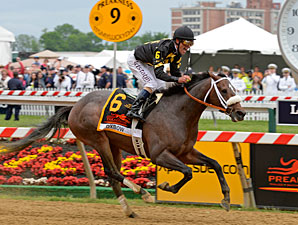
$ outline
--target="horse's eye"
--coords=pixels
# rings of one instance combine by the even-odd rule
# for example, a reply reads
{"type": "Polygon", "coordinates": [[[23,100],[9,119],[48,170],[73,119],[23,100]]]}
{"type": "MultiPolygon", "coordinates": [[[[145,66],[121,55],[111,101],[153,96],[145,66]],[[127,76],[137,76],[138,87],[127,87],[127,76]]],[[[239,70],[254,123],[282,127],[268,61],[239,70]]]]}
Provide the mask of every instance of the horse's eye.
{"type": "Polygon", "coordinates": [[[223,89],[222,92],[223,94],[227,94],[227,89],[223,89]]]}

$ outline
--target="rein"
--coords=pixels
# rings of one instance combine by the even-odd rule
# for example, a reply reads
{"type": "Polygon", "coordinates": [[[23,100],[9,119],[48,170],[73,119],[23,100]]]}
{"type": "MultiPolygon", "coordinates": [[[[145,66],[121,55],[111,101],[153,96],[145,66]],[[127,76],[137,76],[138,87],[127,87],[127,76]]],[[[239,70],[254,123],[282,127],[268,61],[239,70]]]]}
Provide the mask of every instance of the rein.
{"type": "MultiPolygon", "coordinates": [[[[223,80],[228,80],[228,78],[224,77],[214,81],[211,76],[211,84],[210,88],[206,94],[204,101],[201,100],[193,96],[188,92],[186,87],[184,85],[184,90],[187,95],[192,99],[195,101],[207,106],[217,109],[224,112],[225,113],[227,113],[227,110],[228,106],[241,101],[241,99],[239,96],[235,96],[231,97],[228,101],[225,100],[218,89],[216,83],[217,83],[223,80]],[[206,100],[212,89],[213,88],[214,88],[218,98],[223,107],[216,106],[212,104],[206,102],[206,100]]],[[[236,89],[230,84],[234,92],[234,94],[236,89]]]]}
{"type": "Polygon", "coordinates": [[[184,90],[187,95],[192,99],[195,101],[204,105],[207,106],[220,110],[226,112],[227,110],[221,107],[216,106],[203,101],[193,96],[188,92],[186,87],[184,87],[184,90]]]}

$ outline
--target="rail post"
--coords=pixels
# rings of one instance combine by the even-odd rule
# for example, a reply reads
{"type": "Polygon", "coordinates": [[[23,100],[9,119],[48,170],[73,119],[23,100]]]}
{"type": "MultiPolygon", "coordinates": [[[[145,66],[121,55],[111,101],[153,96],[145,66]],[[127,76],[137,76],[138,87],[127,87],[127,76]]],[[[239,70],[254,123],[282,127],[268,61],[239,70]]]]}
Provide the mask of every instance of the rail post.
{"type": "Polygon", "coordinates": [[[97,198],[96,193],[96,186],[94,181],[94,177],[88,159],[85,149],[85,147],[84,145],[80,140],[76,139],[76,142],[79,149],[80,153],[82,157],[83,162],[85,170],[87,176],[89,181],[90,191],[90,197],[91,199],[95,199],[97,198]]]}
{"type": "Polygon", "coordinates": [[[276,133],[276,110],[273,108],[268,108],[269,117],[268,130],[271,133],[276,133]]]}
{"type": "Polygon", "coordinates": [[[246,176],[243,168],[243,164],[241,156],[241,153],[238,148],[239,143],[232,142],[233,150],[234,154],[238,169],[238,174],[239,174],[242,186],[244,199],[244,205],[243,203],[244,208],[256,208],[256,205],[253,190],[251,180],[246,178],[246,176]]]}

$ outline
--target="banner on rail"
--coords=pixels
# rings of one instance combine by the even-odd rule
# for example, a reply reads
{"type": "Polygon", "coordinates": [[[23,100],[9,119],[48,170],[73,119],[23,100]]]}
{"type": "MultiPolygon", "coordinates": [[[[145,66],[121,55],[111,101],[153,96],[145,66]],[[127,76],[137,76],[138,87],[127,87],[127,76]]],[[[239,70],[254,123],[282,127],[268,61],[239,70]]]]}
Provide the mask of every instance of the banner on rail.
{"type": "MultiPolygon", "coordinates": [[[[158,188],[156,193],[157,197],[157,201],[166,202],[179,202],[202,203],[208,203],[215,204],[220,203],[223,197],[219,181],[214,170],[209,168],[206,166],[196,166],[188,165],[192,168],[193,174],[193,179],[183,186],[180,191],[176,194],[164,191],[158,188]]],[[[231,204],[243,204],[243,193],[238,173],[238,169],[236,164],[232,146],[232,143],[206,142],[196,142],[195,148],[209,157],[216,160],[221,166],[225,177],[230,188],[231,198],[231,204]]],[[[177,183],[183,176],[180,172],[174,171],[169,171],[168,169],[161,167],[157,167],[157,185],[158,185],[166,181],[171,185],[177,183]]],[[[250,144],[246,143],[241,143],[243,165],[246,176],[250,178],[250,144]]]]}
{"type": "Polygon", "coordinates": [[[292,208],[298,208],[297,200],[298,198],[298,146],[276,145],[262,145],[252,144],[251,147],[252,173],[252,177],[255,196],[257,206],[264,207],[285,208],[283,209],[292,208]]]}
{"type": "Polygon", "coordinates": [[[293,101],[285,100],[283,101],[277,101],[277,125],[289,125],[298,126],[298,101],[293,101]]]}

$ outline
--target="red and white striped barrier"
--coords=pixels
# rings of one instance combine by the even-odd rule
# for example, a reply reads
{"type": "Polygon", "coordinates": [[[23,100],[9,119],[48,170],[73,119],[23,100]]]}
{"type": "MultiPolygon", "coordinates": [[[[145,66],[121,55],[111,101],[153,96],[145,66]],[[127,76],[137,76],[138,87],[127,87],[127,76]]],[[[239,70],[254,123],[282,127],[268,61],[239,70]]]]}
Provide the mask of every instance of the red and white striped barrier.
{"type": "Polygon", "coordinates": [[[244,143],[267,144],[272,144],[293,145],[298,145],[298,134],[275,133],[271,133],[251,132],[246,132],[224,131],[199,131],[197,139],[197,141],[216,142],[235,142],[244,143]]]}
{"type": "MultiPolygon", "coordinates": [[[[26,127],[18,127],[20,128],[12,127],[0,127],[0,138],[22,138],[29,135],[29,134],[33,132],[34,128],[26,127]]],[[[69,128],[61,128],[59,138],[64,139],[76,138],[72,133],[69,128]]],[[[53,138],[57,138],[58,136],[58,130],[53,137],[53,138]]]]}
{"type": "MultiPolygon", "coordinates": [[[[17,90],[0,90],[0,95],[5,96],[54,96],[75,97],[82,97],[88,94],[90,92],[72,91],[35,91],[21,90],[23,91],[17,90]]],[[[252,95],[250,96],[241,96],[243,101],[268,101],[287,100],[298,100],[298,95],[294,96],[258,96],[252,95]]]]}
{"type": "MultiPolygon", "coordinates": [[[[267,144],[272,144],[293,145],[298,145],[298,134],[274,133],[249,132],[222,131],[199,131],[198,134],[197,141],[212,142],[235,142],[244,143],[267,144]]],[[[11,138],[20,138],[24,137],[28,135],[32,132],[34,128],[28,128],[22,127],[18,128],[10,127],[0,127],[0,137],[11,138]]],[[[66,139],[75,138],[75,137],[72,133],[69,128],[62,128],[60,131],[60,138],[66,139]]],[[[54,136],[54,138],[58,138],[58,131],[54,136]]]]}
{"type": "Polygon", "coordinates": [[[251,95],[253,96],[241,96],[243,102],[244,101],[270,101],[287,100],[298,100],[298,96],[255,96],[251,95]]]}
{"type": "Polygon", "coordinates": [[[36,91],[18,90],[0,90],[0,95],[5,96],[48,96],[46,97],[55,96],[74,97],[82,97],[88,94],[89,92],[71,91],[36,91]]]}

